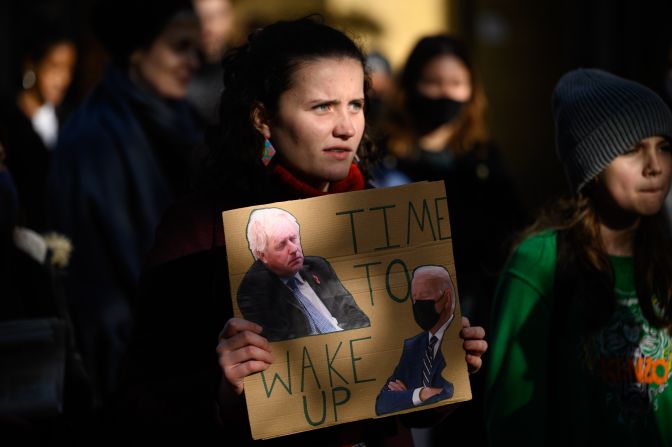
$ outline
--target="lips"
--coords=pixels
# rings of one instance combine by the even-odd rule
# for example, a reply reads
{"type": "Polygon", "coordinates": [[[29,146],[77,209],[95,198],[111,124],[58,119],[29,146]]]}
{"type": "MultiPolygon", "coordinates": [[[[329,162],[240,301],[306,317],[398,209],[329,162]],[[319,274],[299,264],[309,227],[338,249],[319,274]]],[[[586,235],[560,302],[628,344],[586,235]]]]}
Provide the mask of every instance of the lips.
{"type": "Polygon", "coordinates": [[[337,160],[345,160],[349,158],[353,150],[347,147],[334,147],[328,148],[323,150],[324,153],[333,158],[337,160]]]}
{"type": "Polygon", "coordinates": [[[291,260],[290,260],[289,264],[293,266],[294,265],[298,263],[302,263],[303,261],[303,257],[301,256],[299,257],[297,257],[291,260]]]}
{"type": "Polygon", "coordinates": [[[643,193],[658,193],[663,191],[663,187],[647,187],[649,188],[644,188],[640,190],[643,193]]]}

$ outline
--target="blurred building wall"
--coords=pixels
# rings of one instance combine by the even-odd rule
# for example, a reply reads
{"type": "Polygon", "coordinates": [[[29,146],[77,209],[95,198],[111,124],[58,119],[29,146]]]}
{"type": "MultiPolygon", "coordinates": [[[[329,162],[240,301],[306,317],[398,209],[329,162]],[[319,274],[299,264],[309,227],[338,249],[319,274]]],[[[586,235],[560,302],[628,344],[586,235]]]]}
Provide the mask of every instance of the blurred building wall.
{"type": "Polygon", "coordinates": [[[282,19],[293,19],[313,13],[323,14],[328,23],[345,30],[367,51],[377,50],[383,53],[390,61],[394,69],[398,69],[404,61],[410,51],[419,38],[427,34],[447,31],[450,20],[450,1],[444,0],[297,0],[270,1],[266,0],[238,0],[235,4],[239,34],[244,38],[251,28],[282,19]]]}
{"type": "Polygon", "coordinates": [[[387,56],[395,70],[400,68],[416,42],[423,36],[447,31],[450,20],[450,1],[442,0],[348,0],[327,0],[326,5],[331,11],[344,16],[355,13],[366,15],[376,20],[381,28],[380,33],[368,36],[364,46],[367,51],[378,50],[387,56]]]}

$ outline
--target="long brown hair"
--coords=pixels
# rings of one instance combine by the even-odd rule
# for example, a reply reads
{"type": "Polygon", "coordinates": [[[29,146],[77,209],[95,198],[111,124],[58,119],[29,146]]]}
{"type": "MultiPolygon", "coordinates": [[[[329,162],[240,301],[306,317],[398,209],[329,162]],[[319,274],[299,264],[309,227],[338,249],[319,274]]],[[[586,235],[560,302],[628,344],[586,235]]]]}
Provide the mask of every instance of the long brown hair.
{"type": "MultiPolygon", "coordinates": [[[[577,278],[580,282],[604,285],[600,293],[590,297],[591,302],[584,303],[589,310],[589,324],[593,329],[606,322],[616,304],[613,292],[615,283],[614,273],[600,234],[600,220],[592,196],[595,185],[590,183],[583,192],[570,198],[562,198],[543,210],[536,221],[520,235],[519,242],[542,231],[555,230],[563,233],[563,241],[569,245],[566,250],[558,251],[557,264],[574,263],[571,267],[578,272],[577,278]]],[[[661,209],[655,216],[643,216],[635,233],[634,248],[635,284],[639,303],[643,313],[650,324],[659,328],[667,328],[672,334],[672,245],[665,217],[661,209]]],[[[578,284],[572,287],[579,288],[584,284],[578,284]]]]}
{"type": "Polygon", "coordinates": [[[487,142],[488,134],[485,116],[487,108],[487,100],[483,86],[471,60],[469,53],[465,44],[452,36],[441,34],[422,38],[411,52],[403,69],[399,83],[400,87],[396,100],[396,109],[387,130],[390,135],[390,150],[399,156],[403,157],[412,155],[412,151],[417,150],[417,140],[419,136],[414,130],[412,120],[407,107],[409,96],[415,92],[425,67],[433,60],[440,56],[449,56],[457,58],[468,69],[472,90],[472,95],[455,122],[455,129],[448,144],[456,156],[461,156],[472,150],[480,143],[487,142]]]}

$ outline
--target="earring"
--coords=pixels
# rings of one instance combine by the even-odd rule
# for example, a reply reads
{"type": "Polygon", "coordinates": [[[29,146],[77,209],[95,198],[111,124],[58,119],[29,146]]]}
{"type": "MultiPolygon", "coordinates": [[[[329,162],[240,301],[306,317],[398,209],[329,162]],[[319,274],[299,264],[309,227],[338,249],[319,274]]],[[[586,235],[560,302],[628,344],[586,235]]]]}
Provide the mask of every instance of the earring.
{"type": "Polygon", "coordinates": [[[276,151],[271,143],[269,139],[265,138],[264,141],[264,147],[261,158],[262,162],[265,166],[268,166],[271,160],[276,153],[276,151]]]}
{"type": "Polygon", "coordinates": [[[24,74],[22,78],[22,85],[23,89],[27,90],[31,88],[35,85],[36,81],[36,76],[35,72],[31,69],[28,69],[24,74]]]}

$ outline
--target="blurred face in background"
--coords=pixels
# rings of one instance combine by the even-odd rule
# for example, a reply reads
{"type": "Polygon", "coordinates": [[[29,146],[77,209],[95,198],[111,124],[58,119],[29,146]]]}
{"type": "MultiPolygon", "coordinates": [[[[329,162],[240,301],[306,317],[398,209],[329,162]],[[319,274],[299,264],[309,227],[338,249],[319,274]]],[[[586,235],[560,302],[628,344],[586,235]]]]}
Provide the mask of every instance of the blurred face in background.
{"type": "Polygon", "coordinates": [[[34,65],[33,69],[35,73],[35,86],[38,96],[44,101],[56,106],[62,102],[71,83],[73,78],[73,73],[77,57],[77,53],[74,44],[69,41],[62,41],[53,45],[48,49],[43,58],[34,65]]]}
{"type": "Polygon", "coordinates": [[[131,56],[130,76],[136,82],[144,86],[160,96],[169,99],[181,99],[185,97],[188,84],[193,74],[199,68],[198,55],[198,50],[200,29],[197,18],[192,15],[179,15],[167,25],[159,36],[146,48],[136,50],[131,56]]]}
{"type": "Polygon", "coordinates": [[[425,66],[423,70],[417,86],[418,93],[432,99],[447,98],[461,102],[466,102],[470,100],[472,95],[472,87],[470,74],[464,63],[460,61],[457,57],[449,55],[440,55],[428,62],[425,66]]]}
{"type": "Polygon", "coordinates": [[[210,62],[216,62],[222,57],[230,36],[233,25],[233,9],[230,0],[194,0],[194,7],[201,23],[201,43],[203,51],[210,62]]]}

